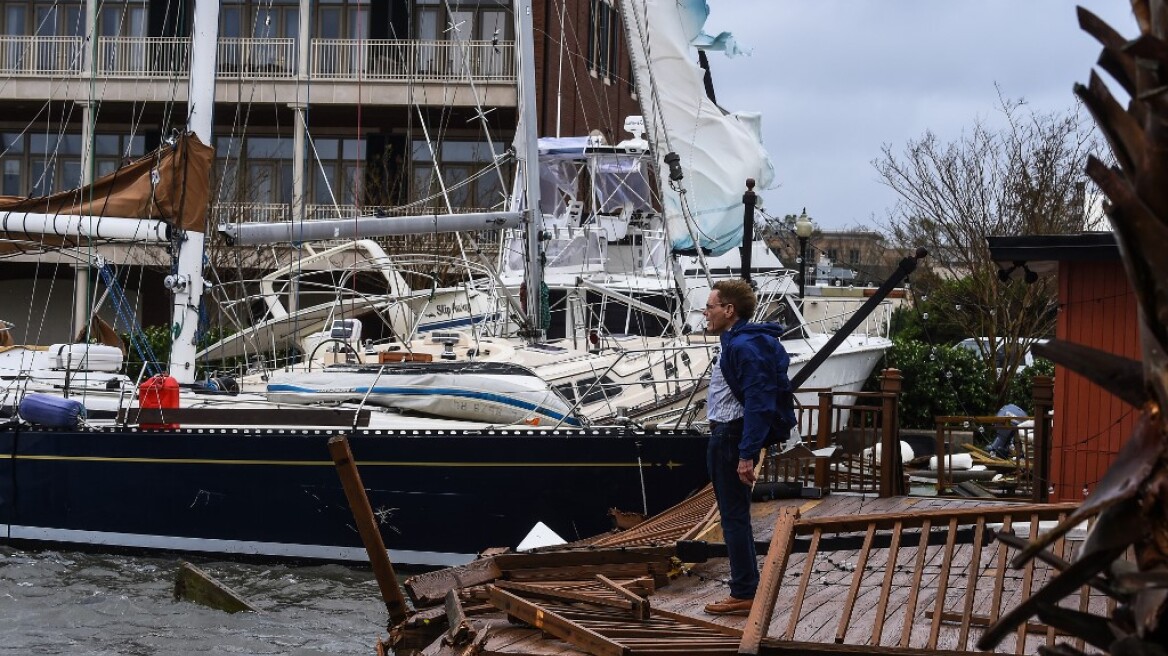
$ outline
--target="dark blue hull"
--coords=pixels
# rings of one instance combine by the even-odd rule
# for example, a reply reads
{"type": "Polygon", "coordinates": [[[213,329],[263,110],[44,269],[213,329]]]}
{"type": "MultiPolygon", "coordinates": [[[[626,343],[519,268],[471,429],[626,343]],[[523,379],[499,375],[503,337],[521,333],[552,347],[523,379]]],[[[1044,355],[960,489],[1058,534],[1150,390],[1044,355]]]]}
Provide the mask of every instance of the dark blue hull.
{"type": "MultiPolygon", "coordinates": [[[[144,431],[131,428],[85,431],[0,428],[0,540],[132,550],[161,550],[276,559],[367,560],[326,443],[336,430],[257,429],[144,431]]],[[[381,521],[382,535],[395,563],[441,567],[466,561],[483,548],[517,545],[536,522],[542,521],[569,541],[609,529],[608,508],[657,512],[677,502],[705,483],[705,438],[698,433],[600,430],[547,433],[516,431],[346,432],[372,506],[381,521]]]]}

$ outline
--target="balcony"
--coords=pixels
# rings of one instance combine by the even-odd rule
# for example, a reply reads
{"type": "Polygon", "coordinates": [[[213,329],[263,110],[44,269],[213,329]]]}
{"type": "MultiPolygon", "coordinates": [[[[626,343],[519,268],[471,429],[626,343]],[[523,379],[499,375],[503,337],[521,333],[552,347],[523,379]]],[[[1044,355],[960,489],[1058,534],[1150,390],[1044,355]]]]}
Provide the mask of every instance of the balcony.
{"type": "MultiPolygon", "coordinates": [[[[217,87],[216,100],[224,102],[237,101],[229,89],[242,81],[269,82],[269,98],[248,97],[255,101],[304,102],[303,82],[318,82],[326,93],[313,93],[313,102],[352,102],[350,94],[329,95],[327,87],[357,83],[400,88],[481,84],[502,90],[484,104],[514,104],[517,71],[514,42],[467,41],[370,40],[313,39],[309,43],[307,70],[298,71],[298,43],[292,38],[222,38],[218,40],[217,81],[233,83],[217,87]]],[[[176,80],[186,80],[190,54],[190,38],[142,37],[99,37],[91,79],[103,88],[97,90],[104,100],[185,100],[185,84],[173,94],[163,89],[142,89],[152,81],[168,86],[176,80]]],[[[0,76],[11,81],[6,98],[47,98],[61,82],[90,82],[82,67],[83,38],[77,37],[22,36],[0,36],[0,76]]],[[[382,102],[415,102],[407,96],[378,96],[382,102]]]]}

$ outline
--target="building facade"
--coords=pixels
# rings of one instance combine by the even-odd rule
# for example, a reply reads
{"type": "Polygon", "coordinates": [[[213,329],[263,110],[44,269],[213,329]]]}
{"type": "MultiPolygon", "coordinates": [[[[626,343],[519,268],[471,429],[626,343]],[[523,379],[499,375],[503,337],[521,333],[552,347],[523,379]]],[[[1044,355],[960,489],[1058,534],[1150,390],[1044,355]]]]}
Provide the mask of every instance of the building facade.
{"type": "MultiPolygon", "coordinates": [[[[476,211],[501,206],[512,183],[513,165],[493,166],[511,147],[517,121],[519,73],[512,2],[503,0],[220,0],[214,122],[216,160],[209,224],[347,217],[371,212],[476,211]]],[[[5,90],[0,99],[0,194],[35,197],[76,187],[152,150],[185,123],[193,0],[7,0],[0,8],[0,74],[5,90]]],[[[538,134],[571,136],[598,132],[620,141],[624,116],[639,113],[628,76],[627,50],[614,0],[534,0],[538,134]]],[[[66,260],[57,260],[59,270],[35,275],[71,278],[66,260]]],[[[31,256],[24,261],[45,264],[53,257],[31,256]]]]}

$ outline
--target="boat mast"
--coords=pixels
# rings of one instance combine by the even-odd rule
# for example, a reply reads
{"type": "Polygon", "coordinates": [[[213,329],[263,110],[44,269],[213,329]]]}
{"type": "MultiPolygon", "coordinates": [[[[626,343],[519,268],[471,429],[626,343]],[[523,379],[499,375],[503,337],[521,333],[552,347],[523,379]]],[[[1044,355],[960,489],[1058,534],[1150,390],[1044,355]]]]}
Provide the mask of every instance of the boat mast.
{"type": "MultiPolygon", "coordinates": [[[[175,238],[178,255],[177,272],[166,277],[166,285],[173,293],[172,345],[168,372],[181,384],[194,383],[195,375],[196,337],[199,321],[201,297],[204,289],[203,266],[205,234],[188,229],[175,238]]],[[[217,59],[217,41],[219,14],[219,0],[196,0],[194,9],[191,44],[188,101],[188,127],[204,144],[213,145],[213,116],[217,59]]]]}
{"type": "Polygon", "coordinates": [[[520,47],[519,55],[519,119],[515,143],[518,162],[523,172],[523,182],[525,186],[525,209],[528,213],[525,232],[526,250],[526,290],[528,325],[525,336],[536,343],[544,339],[544,327],[542,323],[542,298],[544,255],[542,249],[543,217],[541,207],[538,156],[538,129],[536,117],[534,35],[531,0],[514,0],[516,39],[520,47]]]}
{"type": "MultiPolygon", "coordinates": [[[[95,168],[94,164],[95,102],[90,93],[78,102],[82,109],[82,186],[87,186],[93,184],[95,168]]],[[[76,337],[89,323],[91,309],[89,301],[91,294],[90,261],[74,263],[75,282],[74,303],[74,323],[70,332],[76,337]]],[[[97,0],[87,0],[85,4],[85,16],[83,46],[81,50],[82,78],[91,82],[95,80],[95,50],[97,29],[97,0]]]]}

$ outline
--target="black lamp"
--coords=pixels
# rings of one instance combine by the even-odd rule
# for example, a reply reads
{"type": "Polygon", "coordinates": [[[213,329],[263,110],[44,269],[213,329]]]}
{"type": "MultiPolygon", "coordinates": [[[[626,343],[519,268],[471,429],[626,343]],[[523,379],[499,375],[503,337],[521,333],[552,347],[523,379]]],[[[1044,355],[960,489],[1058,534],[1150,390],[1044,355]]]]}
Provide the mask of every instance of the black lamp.
{"type": "Polygon", "coordinates": [[[798,239],[799,245],[799,298],[803,299],[805,294],[806,280],[807,276],[808,242],[814,230],[814,224],[806,213],[805,207],[794,225],[795,233],[798,239]]]}

